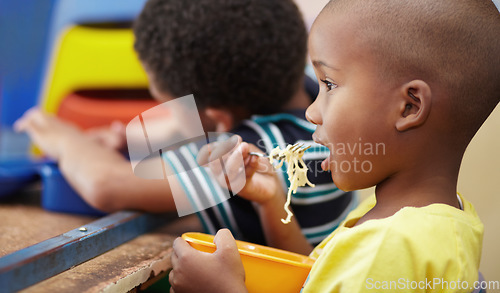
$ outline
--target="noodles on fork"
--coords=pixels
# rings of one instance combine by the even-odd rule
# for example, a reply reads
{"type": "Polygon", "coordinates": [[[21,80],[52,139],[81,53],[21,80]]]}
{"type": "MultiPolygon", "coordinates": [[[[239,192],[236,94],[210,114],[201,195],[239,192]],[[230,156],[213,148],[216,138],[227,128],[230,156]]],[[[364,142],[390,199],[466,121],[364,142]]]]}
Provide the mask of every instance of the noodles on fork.
{"type": "Polygon", "coordinates": [[[283,161],[287,163],[287,173],[290,184],[288,191],[287,198],[284,208],[287,213],[286,219],[280,219],[285,224],[289,223],[291,218],[293,215],[289,208],[292,192],[296,193],[298,187],[307,185],[314,187],[315,185],[310,182],[307,177],[307,173],[308,169],[302,158],[304,151],[310,147],[302,148],[302,145],[296,144],[292,145],[288,145],[285,149],[282,150],[278,147],[272,150],[269,156],[270,163],[273,164],[274,158],[280,162],[274,168],[279,168],[283,165],[283,161]]]}

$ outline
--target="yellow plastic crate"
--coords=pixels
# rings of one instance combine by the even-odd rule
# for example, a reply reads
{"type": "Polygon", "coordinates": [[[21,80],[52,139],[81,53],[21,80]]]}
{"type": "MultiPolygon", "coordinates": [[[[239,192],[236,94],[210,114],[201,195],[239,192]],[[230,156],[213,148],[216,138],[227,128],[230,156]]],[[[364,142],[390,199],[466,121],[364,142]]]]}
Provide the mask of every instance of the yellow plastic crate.
{"type": "Polygon", "coordinates": [[[146,88],[149,82],[133,48],[133,34],[130,28],[106,26],[90,26],[79,25],[67,28],[61,35],[60,45],[55,47],[52,58],[51,68],[44,84],[44,90],[40,103],[43,109],[51,113],[55,113],[64,97],[77,90],[88,89],[119,88],[123,89],[132,88],[146,88]]]}

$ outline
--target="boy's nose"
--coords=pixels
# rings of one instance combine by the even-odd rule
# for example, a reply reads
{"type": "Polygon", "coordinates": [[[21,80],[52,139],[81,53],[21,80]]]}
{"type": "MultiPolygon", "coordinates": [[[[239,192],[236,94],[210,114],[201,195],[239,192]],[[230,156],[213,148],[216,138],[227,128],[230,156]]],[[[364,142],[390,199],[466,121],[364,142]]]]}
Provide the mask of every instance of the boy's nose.
{"type": "Polygon", "coordinates": [[[317,98],[316,101],[311,104],[307,109],[305,115],[307,120],[312,123],[316,125],[320,125],[322,123],[321,118],[321,116],[318,110],[317,103],[317,98]]]}

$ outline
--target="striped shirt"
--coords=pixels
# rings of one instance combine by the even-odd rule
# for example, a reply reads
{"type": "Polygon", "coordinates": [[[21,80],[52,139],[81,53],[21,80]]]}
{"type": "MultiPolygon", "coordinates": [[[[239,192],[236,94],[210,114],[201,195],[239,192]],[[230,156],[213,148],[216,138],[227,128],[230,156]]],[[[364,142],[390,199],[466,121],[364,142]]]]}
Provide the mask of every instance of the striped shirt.
{"type": "MultiPolygon", "coordinates": [[[[316,127],[305,119],[305,110],[300,110],[265,116],[253,116],[231,132],[240,135],[244,141],[254,144],[267,154],[277,146],[283,149],[289,144],[293,144],[298,142],[311,147],[305,151],[303,159],[308,168],[308,179],[317,186],[313,188],[307,186],[298,188],[296,193],[292,195],[290,206],[305,236],[312,245],[316,245],[333,231],[347,215],[357,204],[357,196],[351,192],[344,192],[336,187],[331,179],[331,173],[321,170],[321,162],[328,156],[329,152],[327,148],[312,141],[312,134],[316,127]]],[[[225,228],[230,229],[236,239],[266,245],[263,229],[254,203],[233,194],[219,185],[210,175],[201,168],[192,171],[196,166],[196,155],[203,144],[191,143],[163,154],[164,160],[174,171],[192,205],[208,208],[197,208],[197,214],[207,233],[215,234],[218,229],[225,228]]],[[[278,174],[285,191],[288,190],[290,183],[286,174],[286,164],[283,164],[282,169],[278,174]]]]}

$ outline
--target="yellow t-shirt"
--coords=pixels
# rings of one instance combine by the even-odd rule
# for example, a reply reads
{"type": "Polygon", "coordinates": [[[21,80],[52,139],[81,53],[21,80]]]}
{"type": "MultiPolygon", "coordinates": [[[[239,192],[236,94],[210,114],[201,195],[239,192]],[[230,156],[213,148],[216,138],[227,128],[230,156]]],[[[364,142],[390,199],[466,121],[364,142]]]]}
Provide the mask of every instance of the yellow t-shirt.
{"type": "Polygon", "coordinates": [[[334,292],[472,292],[474,284],[478,279],[478,271],[481,254],[483,231],[483,225],[471,204],[462,198],[463,210],[443,204],[434,204],[421,208],[406,207],[387,218],[367,221],[360,225],[353,227],[358,220],[375,205],[375,196],[364,201],[359,207],[351,212],[343,223],[310,254],[316,259],[302,292],[326,293],[334,292]]]}

